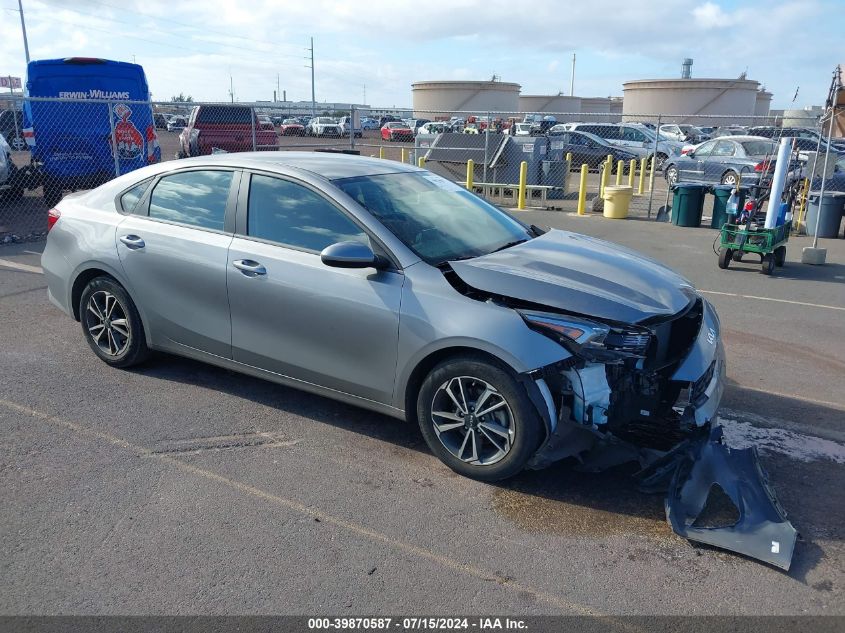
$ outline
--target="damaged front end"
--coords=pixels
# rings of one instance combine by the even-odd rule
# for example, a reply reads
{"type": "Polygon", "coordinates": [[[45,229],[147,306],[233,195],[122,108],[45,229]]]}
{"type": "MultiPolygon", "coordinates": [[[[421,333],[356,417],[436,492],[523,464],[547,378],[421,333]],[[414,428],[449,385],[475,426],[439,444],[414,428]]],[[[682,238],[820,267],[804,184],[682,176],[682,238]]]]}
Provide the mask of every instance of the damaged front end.
{"type": "Polygon", "coordinates": [[[688,539],[734,551],[788,570],[797,534],[770,489],[755,450],[735,450],[724,445],[717,415],[725,377],[725,359],[717,314],[703,298],[693,295],[688,306],[678,313],[632,325],[599,322],[577,316],[531,309],[518,309],[528,326],[556,340],[573,354],[569,359],[530,374],[542,394],[551,424],[546,439],[528,465],[539,469],[563,458],[576,457],[582,470],[597,471],[636,460],[643,469],[637,475],[645,491],[669,490],[665,501],[667,520],[676,533],[688,539]],[[738,519],[730,525],[702,527],[697,523],[716,487],[721,488],[736,507],[738,519]]]}

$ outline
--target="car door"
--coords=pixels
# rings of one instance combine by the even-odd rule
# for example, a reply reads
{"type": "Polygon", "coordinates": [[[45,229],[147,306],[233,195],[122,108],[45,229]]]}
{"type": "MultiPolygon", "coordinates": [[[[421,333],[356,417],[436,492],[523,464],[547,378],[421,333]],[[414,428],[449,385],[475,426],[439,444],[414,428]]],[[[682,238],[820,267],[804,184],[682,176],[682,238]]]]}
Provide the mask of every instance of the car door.
{"type": "Polygon", "coordinates": [[[737,164],[737,145],[734,141],[728,140],[719,140],[716,143],[709,159],[705,161],[703,167],[704,171],[703,178],[705,182],[714,183],[721,182],[722,177],[725,172],[730,170],[738,173],[741,169],[737,164]]]}
{"type": "Polygon", "coordinates": [[[236,194],[240,177],[240,171],[228,169],[195,168],[164,175],[152,183],[149,190],[119,225],[117,231],[117,251],[129,285],[130,293],[144,316],[154,345],[167,348],[185,346],[227,358],[231,356],[231,329],[226,286],[227,252],[233,236],[236,194]]]}
{"type": "Polygon", "coordinates": [[[238,203],[238,230],[229,249],[227,276],[232,319],[233,356],[236,361],[303,381],[384,403],[390,403],[395,379],[400,300],[404,275],[397,270],[328,268],[320,259],[320,251],[336,241],[363,241],[378,249],[371,238],[346,210],[306,183],[284,176],[255,173],[245,177],[238,203]]]}
{"type": "Polygon", "coordinates": [[[569,142],[567,146],[567,151],[572,151],[574,165],[579,166],[585,163],[591,168],[597,168],[602,161],[606,159],[607,153],[612,150],[608,147],[600,145],[592,139],[576,132],[570,132],[565,135],[569,142]]]}
{"type": "Polygon", "coordinates": [[[690,182],[703,182],[705,174],[705,163],[708,161],[717,141],[709,141],[696,148],[693,152],[689,152],[685,155],[677,159],[677,166],[679,174],[679,180],[690,182]]]}

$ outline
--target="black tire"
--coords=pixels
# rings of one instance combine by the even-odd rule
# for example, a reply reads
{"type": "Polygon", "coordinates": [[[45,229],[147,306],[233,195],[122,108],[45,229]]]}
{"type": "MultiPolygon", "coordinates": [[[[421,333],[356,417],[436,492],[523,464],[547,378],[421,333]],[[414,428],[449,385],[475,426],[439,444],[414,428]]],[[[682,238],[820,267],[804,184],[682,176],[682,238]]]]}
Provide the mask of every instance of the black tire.
{"type": "Polygon", "coordinates": [[[732,260],[736,262],[741,262],[744,254],[744,252],[740,250],[736,250],[732,252],[732,260]]]}
{"type": "Polygon", "coordinates": [[[480,357],[462,356],[445,361],[436,366],[424,380],[417,398],[417,417],[422,434],[433,453],[454,471],[467,477],[483,481],[499,481],[514,476],[522,470],[539,445],[543,428],[542,422],[524,389],[510,371],[480,357]],[[432,412],[437,398],[445,398],[443,388],[457,378],[461,378],[468,397],[463,399],[473,405],[472,394],[483,382],[495,388],[497,394],[487,399],[498,398],[495,402],[504,401],[507,406],[499,406],[495,415],[502,415],[509,419],[507,429],[512,423],[512,438],[508,441],[502,441],[499,435],[492,435],[505,446],[510,447],[497,459],[483,456],[485,447],[495,452],[494,444],[482,436],[481,426],[493,422],[501,429],[507,428],[498,420],[491,420],[489,414],[476,420],[473,415],[471,422],[465,420],[465,424],[473,424],[480,449],[466,456],[476,455],[479,459],[466,461],[457,457],[445,446],[454,438],[445,436],[447,432],[454,435],[455,444],[469,432],[463,427],[437,433],[432,412]],[[488,464],[469,462],[490,459],[488,464]]]}
{"type": "Polygon", "coordinates": [[[764,255],[763,256],[761,264],[761,273],[767,275],[771,275],[775,267],[775,260],[773,254],[769,253],[764,255]]]}
{"type": "Polygon", "coordinates": [[[721,180],[721,184],[726,185],[736,185],[739,178],[737,173],[732,170],[727,170],[722,176],[721,180]]]}
{"type": "MultiPolygon", "coordinates": [[[[139,364],[146,360],[150,354],[140,316],[134,303],[123,287],[111,277],[100,276],[93,279],[87,284],[80,297],[79,310],[80,321],[85,338],[92,350],[99,358],[112,367],[125,368],[139,364]],[[102,297],[103,293],[110,295],[117,301],[117,306],[112,308],[111,314],[118,314],[121,310],[124,316],[126,336],[115,337],[113,328],[111,334],[106,328],[105,333],[114,337],[116,349],[114,353],[107,352],[102,346],[102,336],[99,343],[91,329],[103,320],[92,310],[88,308],[93,296],[96,303],[101,309],[104,305],[102,301],[97,301],[97,297],[102,297]]],[[[118,320],[114,319],[115,329],[118,320]]],[[[113,326],[109,323],[109,329],[113,326]]],[[[111,342],[107,345],[111,348],[111,342]]]]}
{"type": "Polygon", "coordinates": [[[673,165],[669,165],[664,172],[664,176],[667,182],[670,187],[677,183],[678,177],[678,172],[677,167],[673,165]]]}
{"type": "Polygon", "coordinates": [[[43,198],[46,205],[51,208],[53,207],[61,200],[63,191],[61,184],[53,179],[45,176],[43,184],[43,198]]]}
{"type": "Polygon", "coordinates": [[[774,252],[775,265],[782,268],[785,264],[786,254],[786,247],[781,245],[776,248],[774,252]]]}
{"type": "Polygon", "coordinates": [[[8,179],[8,184],[10,188],[5,192],[5,197],[9,200],[19,200],[24,194],[24,180],[23,175],[13,162],[10,161],[10,167],[8,179]]]}
{"type": "Polygon", "coordinates": [[[730,264],[732,253],[731,249],[720,248],[719,253],[718,264],[719,268],[724,269],[728,269],[730,264]]]}

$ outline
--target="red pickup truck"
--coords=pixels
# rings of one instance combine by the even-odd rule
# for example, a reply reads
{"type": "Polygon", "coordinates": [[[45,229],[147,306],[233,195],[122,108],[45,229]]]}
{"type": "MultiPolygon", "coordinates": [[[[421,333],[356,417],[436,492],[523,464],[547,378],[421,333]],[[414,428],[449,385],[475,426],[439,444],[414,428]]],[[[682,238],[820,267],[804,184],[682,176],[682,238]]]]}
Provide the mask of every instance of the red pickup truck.
{"type": "Polygon", "coordinates": [[[240,152],[258,150],[278,150],[276,130],[263,128],[254,110],[250,106],[218,104],[220,105],[202,105],[194,107],[187,125],[181,132],[178,158],[212,154],[216,149],[228,152],[240,152]]]}

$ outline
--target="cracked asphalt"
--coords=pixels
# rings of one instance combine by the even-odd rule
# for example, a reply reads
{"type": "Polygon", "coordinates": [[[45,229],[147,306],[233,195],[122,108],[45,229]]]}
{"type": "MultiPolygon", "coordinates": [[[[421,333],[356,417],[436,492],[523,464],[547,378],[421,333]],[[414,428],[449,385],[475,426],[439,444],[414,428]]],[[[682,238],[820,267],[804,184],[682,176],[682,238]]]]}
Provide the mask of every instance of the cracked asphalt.
{"type": "Polygon", "coordinates": [[[574,472],[566,462],[498,486],[474,482],[451,473],[429,453],[417,429],[393,419],[191,361],[161,354],[132,372],[110,369],[89,351],[78,325],[49,304],[39,266],[40,243],[0,247],[0,471],[3,480],[0,531],[0,613],[7,614],[511,614],[845,614],[845,479],[840,451],[845,443],[845,241],[827,239],[828,265],[818,268],[798,264],[805,237],[790,241],[787,266],[768,279],[750,261],[719,271],[711,247],[715,232],[640,221],[613,221],[558,212],[520,212],[527,220],[591,234],[631,246],[675,267],[703,290],[721,314],[729,365],[723,415],[744,428],[775,431],[761,457],[782,503],[801,535],[789,574],[727,552],[692,544],[674,535],[664,520],[662,497],[639,494],[625,469],[596,475],[574,472]]]}

